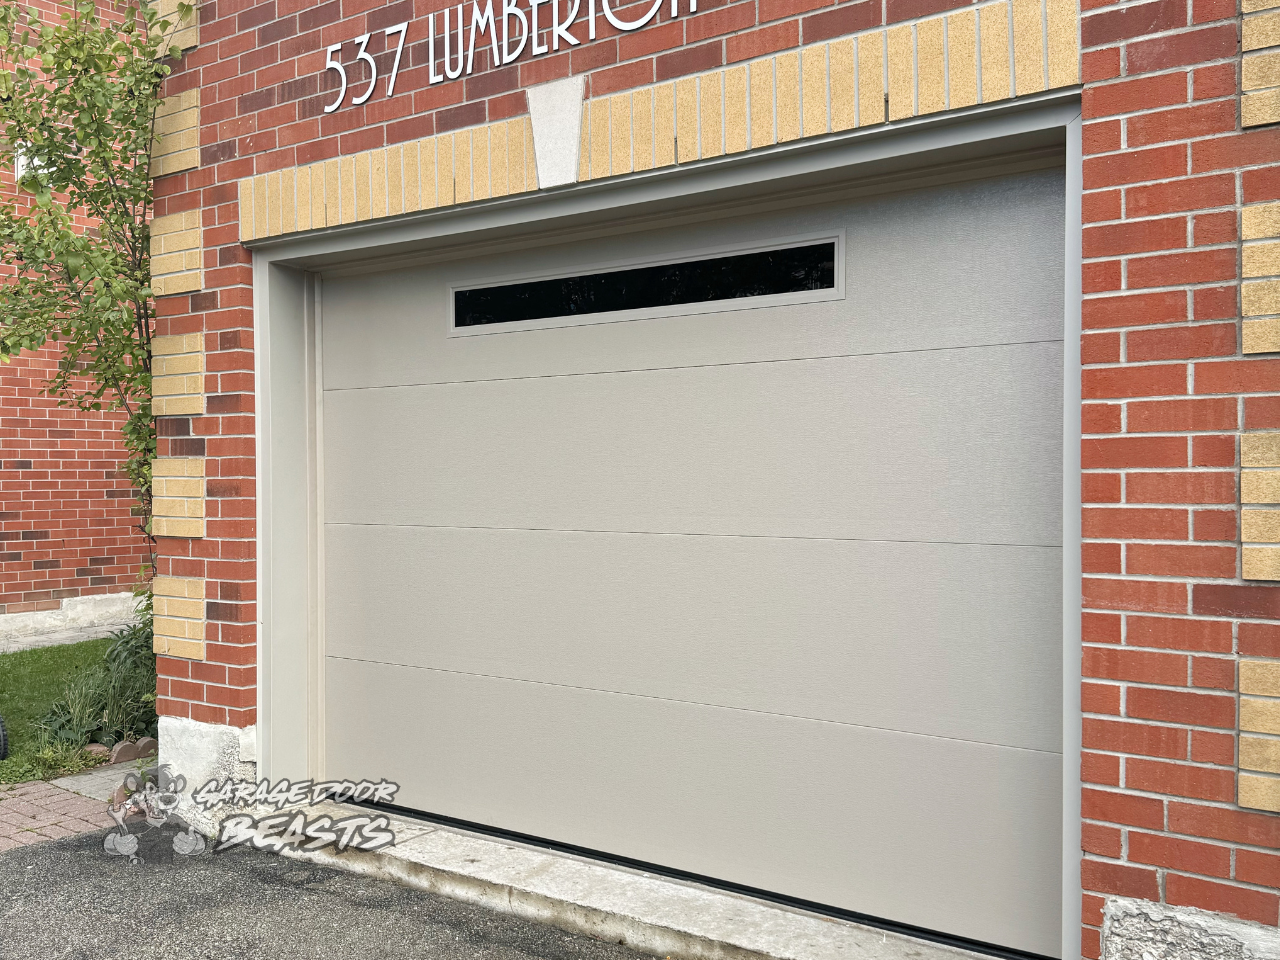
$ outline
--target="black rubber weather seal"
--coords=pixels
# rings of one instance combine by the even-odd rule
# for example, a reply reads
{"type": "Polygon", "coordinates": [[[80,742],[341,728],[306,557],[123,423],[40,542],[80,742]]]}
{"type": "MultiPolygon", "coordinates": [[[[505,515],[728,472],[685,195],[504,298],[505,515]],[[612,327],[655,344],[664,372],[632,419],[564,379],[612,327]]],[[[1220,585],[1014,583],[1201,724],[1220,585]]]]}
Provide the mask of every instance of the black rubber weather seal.
{"type": "Polygon", "coordinates": [[[727,881],[544,838],[392,804],[348,800],[341,802],[367,809],[383,811],[410,819],[418,820],[607,863],[655,875],[688,882],[796,909],[922,940],[1008,960],[1052,960],[1042,955],[910,925],[727,881]]]}

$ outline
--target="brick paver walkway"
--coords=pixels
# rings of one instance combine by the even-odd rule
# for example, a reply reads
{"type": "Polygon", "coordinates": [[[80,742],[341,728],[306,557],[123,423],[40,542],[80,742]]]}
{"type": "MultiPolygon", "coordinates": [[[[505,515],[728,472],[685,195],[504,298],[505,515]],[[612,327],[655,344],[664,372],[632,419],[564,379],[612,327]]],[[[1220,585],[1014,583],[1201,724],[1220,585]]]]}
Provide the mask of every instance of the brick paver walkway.
{"type": "Polygon", "coordinates": [[[31,782],[0,786],[0,853],[15,847],[110,827],[113,823],[107,812],[105,802],[76,794],[45,782],[31,782]]]}

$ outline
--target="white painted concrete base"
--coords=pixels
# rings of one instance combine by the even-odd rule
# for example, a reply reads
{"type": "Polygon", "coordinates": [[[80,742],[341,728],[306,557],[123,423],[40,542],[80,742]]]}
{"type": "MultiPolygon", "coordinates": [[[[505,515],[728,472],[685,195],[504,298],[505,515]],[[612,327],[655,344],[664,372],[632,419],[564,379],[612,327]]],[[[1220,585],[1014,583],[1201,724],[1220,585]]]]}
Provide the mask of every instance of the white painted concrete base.
{"type": "Polygon", "coordinates": [[[196,807],[190,800],[191,793],[210,780],[231,778],[250,781],[256,779],[256,730],[252,727],[244,729],[174,717],[159,717],[159,763],[169,767],[169,775],[186,777],[186,790],[177,812],[186,822],[207,835],[213,835],[224,813],[216,810],[212,816],[196,807]]]}
{"type": "Polygon", "coordinates": [[[59,610],[0,614],[0,641],[7,641],[37,635],[49,634],[89,627],[118,624],[136,619],[136,600],[131,592],[124,592],[64,599],[59,610]]]}
{"type": "MultiPolygon", "coordinates": [[[[766,902],[554,852],[410,820],[392,818],[397,844],[376,853],[324,851],[289,855],[371,876],[399,881],[410,886],[626,946],[655,956],[697,960],[956,960],[980,956],[970,952],[778,906],[766,902]]],[[[306,809],[311,817],[325,813],[336,819],[368,811],[349,806],[324,804],[306,809]]]]}
{"type": "Polygon", "coordinates": [[[1280,956],[1280,929],[1191,908],[1166,906],[1147,901],[1111,897],[1105,907],[1102,940],[1102,960],[1277,960],[1280,956]]]}

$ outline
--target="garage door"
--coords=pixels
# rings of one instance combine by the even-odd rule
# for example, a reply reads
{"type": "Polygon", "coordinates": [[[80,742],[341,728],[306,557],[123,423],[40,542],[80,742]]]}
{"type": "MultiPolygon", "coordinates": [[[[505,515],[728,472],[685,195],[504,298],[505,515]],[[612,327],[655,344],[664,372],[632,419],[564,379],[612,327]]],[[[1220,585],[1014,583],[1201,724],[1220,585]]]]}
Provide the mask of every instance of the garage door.
{"type": "Polygon", "coordinates": [[[395,778],[402,805],[1047,956],[1060,952],[1063,175],[1042,171],[593,238],[322,281],[327,776],[395,778]],[[670,304],[647,270],[736,258],[739,299],[670,304]],[[829,244],[827,272],[803,289],[749,289],[777,255],[829,244]],[[624,270],[632,286],[598,313],[565,313],[574,292],[624,270]]]}

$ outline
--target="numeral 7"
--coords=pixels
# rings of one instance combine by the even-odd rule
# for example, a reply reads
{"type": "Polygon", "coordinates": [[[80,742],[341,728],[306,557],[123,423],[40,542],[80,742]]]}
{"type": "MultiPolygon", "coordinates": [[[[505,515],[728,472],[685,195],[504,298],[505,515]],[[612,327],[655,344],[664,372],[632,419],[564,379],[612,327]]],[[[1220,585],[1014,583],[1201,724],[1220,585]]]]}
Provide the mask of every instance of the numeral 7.
{"type": "Polygon", "coordinates": [[[389,38],[396,33],[400,34],[391,73],[388,79],[387,96],[392,96],[400,62],[407,30],[408,21],[385,29],[385,36],[389,38]]]}

